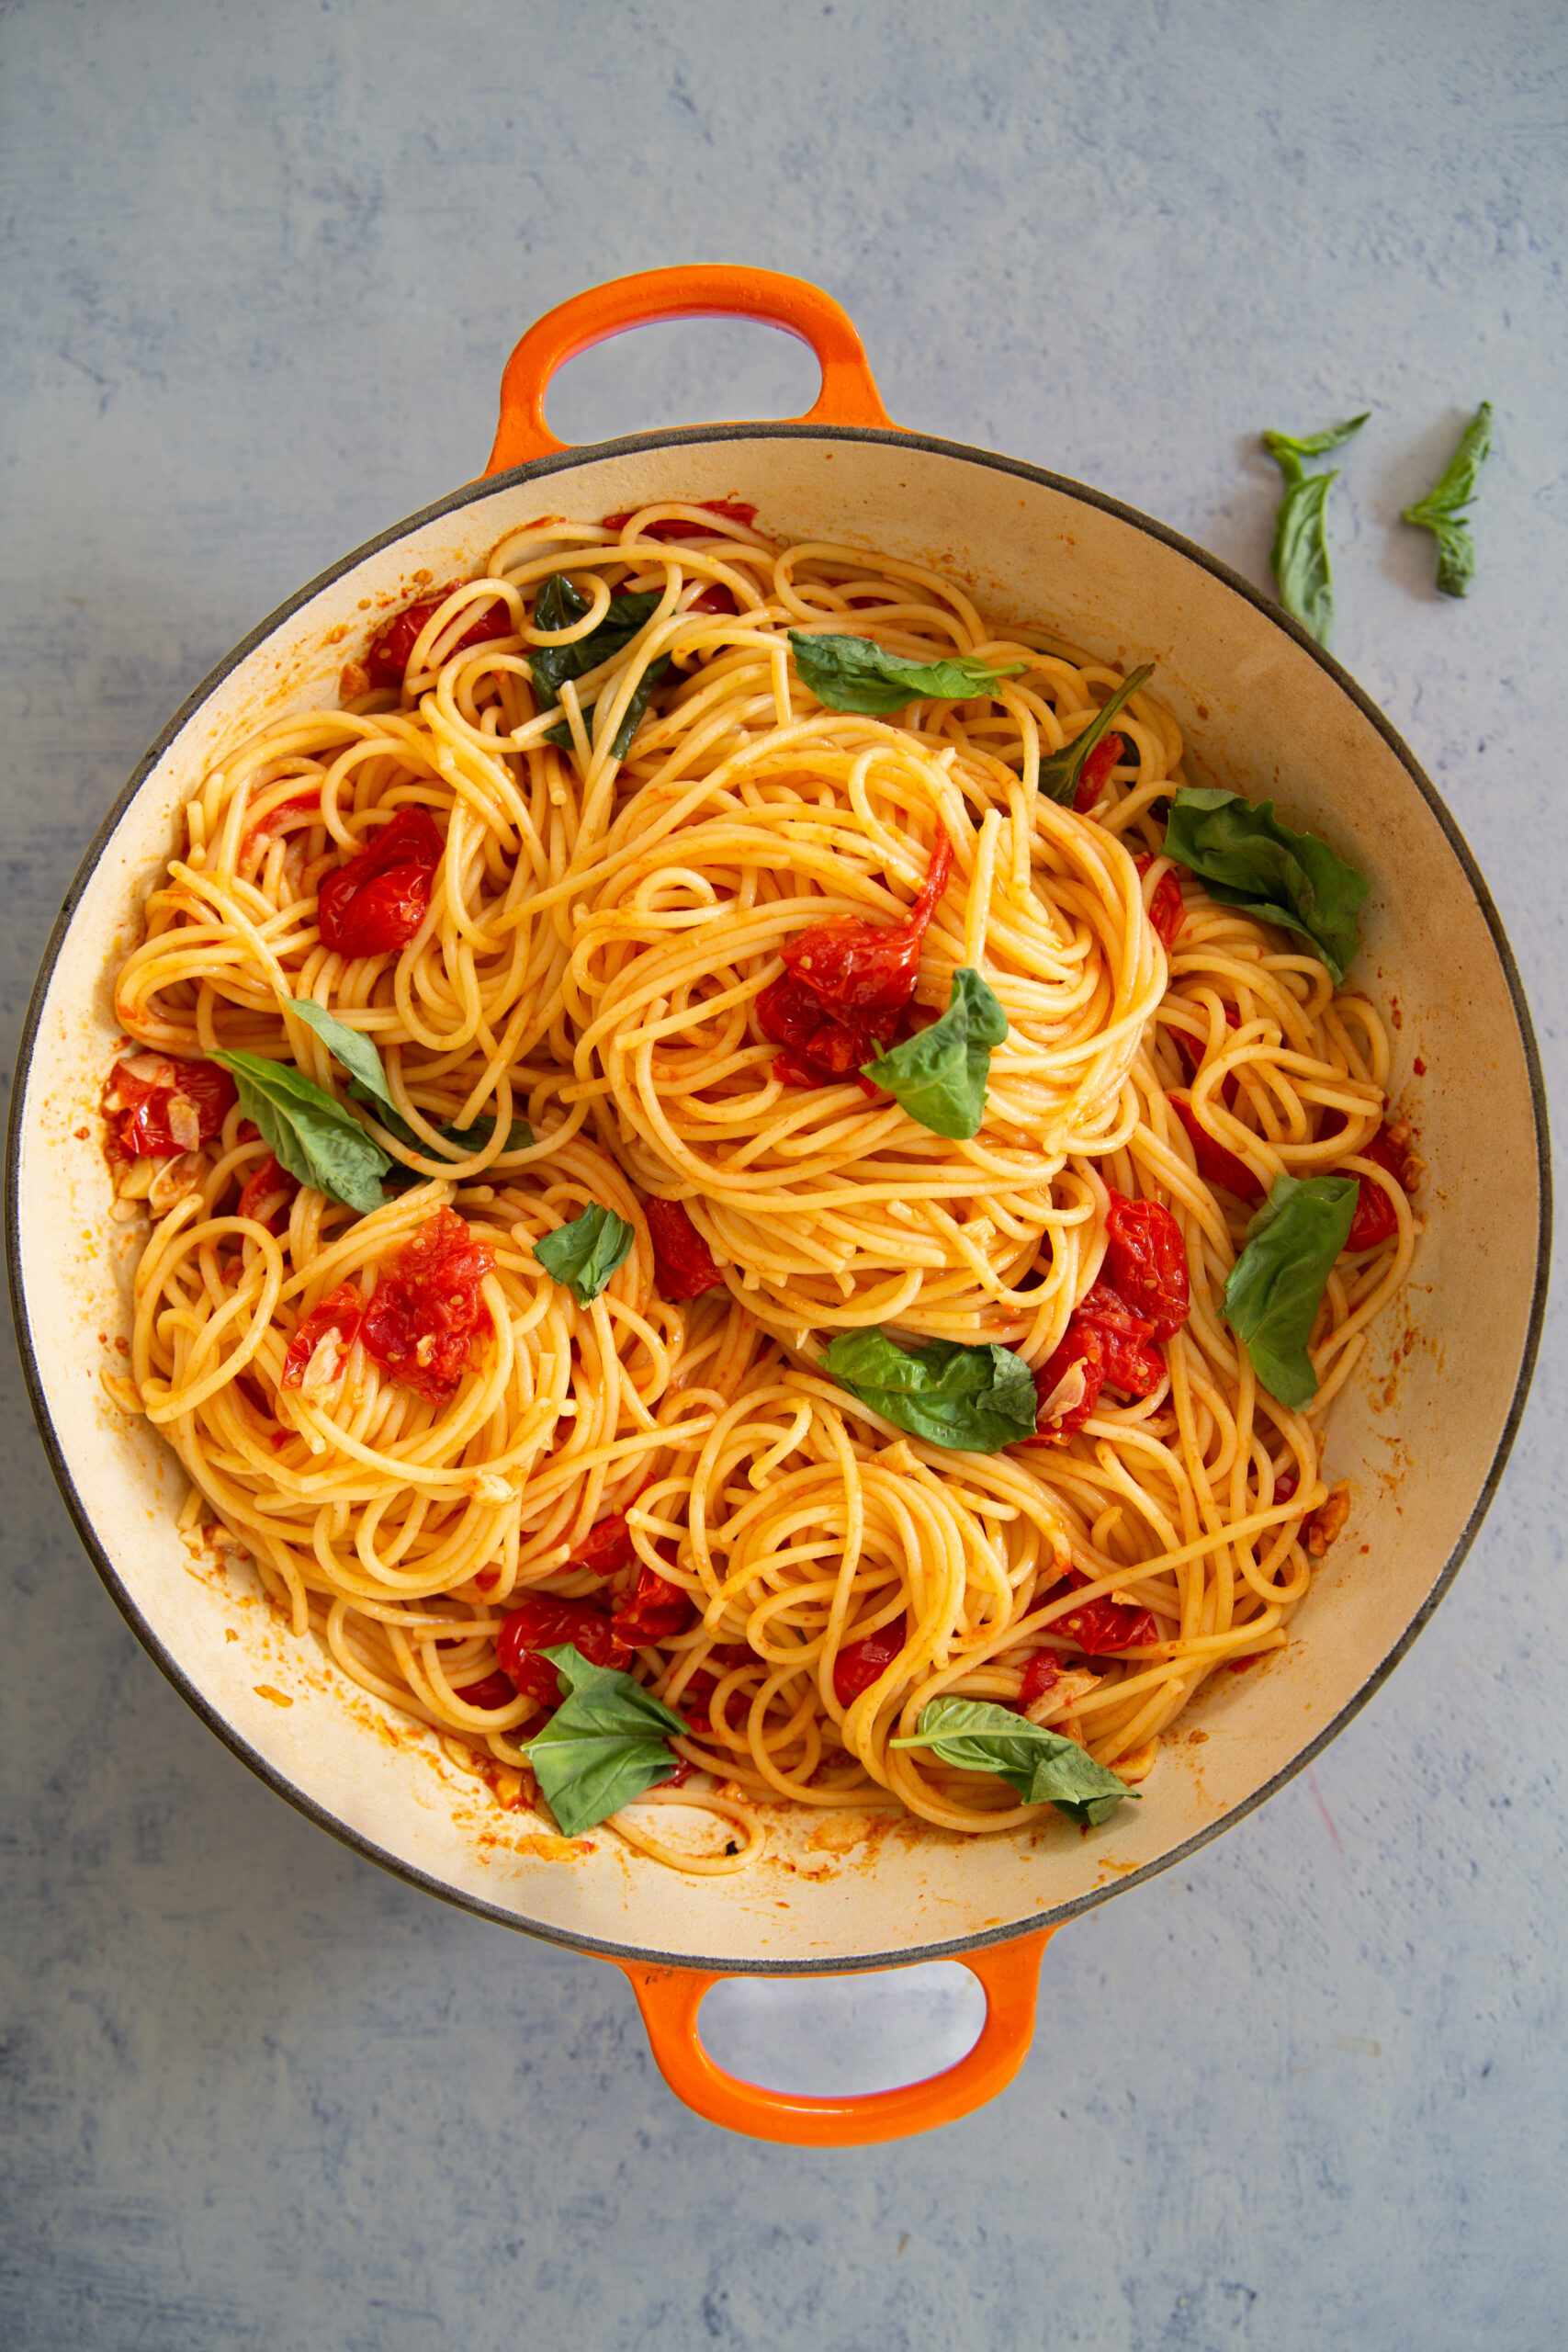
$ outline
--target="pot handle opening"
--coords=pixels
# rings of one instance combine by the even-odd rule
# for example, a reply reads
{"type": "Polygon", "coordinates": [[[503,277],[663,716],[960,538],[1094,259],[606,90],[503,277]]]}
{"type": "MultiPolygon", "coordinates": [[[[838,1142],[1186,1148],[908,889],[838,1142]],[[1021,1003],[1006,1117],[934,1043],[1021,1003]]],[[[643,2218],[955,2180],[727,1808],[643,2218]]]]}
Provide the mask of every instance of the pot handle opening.
{"type": "Polygon", "coordinates": [[[700,316],[745,316],[782,328],[810,345],[822,369],[822,383],[817,402],[796,423],[891,427],[856,330],[845,311],[822,289],[791,276],[738,265],[701,264],[640,272],[583,291],[547,313],[525,332],[512,353],[502,376],[499,428],[485,472],[488,477],[567,447],[549,429],[543,415],[546,392],[555,371],[581,351],[637,325],[700,316]]]}
{"type": "Polygon", "coordinates": [[[958,1957],[979,1980],[987,1996],[987,2020],[976,2045],[956,2064],[926,2080],[880,2092],[840,2097],[807,2097],[753,2086],[720,2068],[702,2046],[697,2018],[705,1995],[725,1973],[618,1962],[632,1984],[659,2069],[674,2096],[709,2122],[752,2137],[807,2146],[854,2146],[902,2138],[956,2120],[996,2097],[1018,2073],[1032,2043],[1040,1959],[1055,1929],[1043,1929],[958,1957]]]}

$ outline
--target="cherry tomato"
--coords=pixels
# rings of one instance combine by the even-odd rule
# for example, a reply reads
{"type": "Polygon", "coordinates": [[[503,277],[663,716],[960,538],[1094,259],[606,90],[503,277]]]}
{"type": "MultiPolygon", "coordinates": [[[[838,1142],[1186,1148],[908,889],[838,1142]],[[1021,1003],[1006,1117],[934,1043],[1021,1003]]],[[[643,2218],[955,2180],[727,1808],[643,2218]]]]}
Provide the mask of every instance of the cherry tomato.
{"type": "Polygon", "coordinates": [[[723,1284],[724,1276],[682,1204],[652,1197],[645,1203],[645,1213],[653,1244],[655,1260],[655,1284],[660,1295],[670,1301],[688,1301],[723,1284]]]}
{"type": "MultiPolygon", "coordinates": [[[[420,634],[457,584],[454,582],[407,606],[378,632],[367,652],[363,665],[371,687],[401,687],[412,650],[420,634]]],[[[458,650],[513,633],[513,624],[505,603],[491,603],[483,608],[457,641],[458,650]]]]}
{"type": "Polygon", "coordinates": [[[781,1084],[812,1088],[852,1080],[867,1096],[875,1096],[876,1087],[862,1074],[862,1065],[887,1051],[899,1019],[898,1012],[839,1017],[807,985],[787,974],[760,993],[755,1007],[762,1035],[784,1047],[773,1065],[773,1074],[781,1084]]]}
{"type": "MultiPolygon", "coordinates": [[[[1348,1250],[1360,1251],[1379,1245],[1393,1238],[1398,1229],[1397,1213],[1386,1193],[1371,1179],[1362,1175],[1359,1180],[1358,1202],[1346,1246],[1348,1250]]],[[[1388,1172],[1402,1188],[1405,1188],[1405,1154],[1390,1141],[1385,1125],[1357,1156],[1367,1159],[1388,1172]]]]}
{"type": "Polygon", "coordinates": [[[104,1102],[111,1149],[123,1157],[164,1156],[194,1150],[216,1136],[238,1095],[231,1074],[216,1063],[138,1052],[117,1064],[106,1085],[104,1102]]]}
{"type": "Polygon", "coordinates": [[[904,1647],[908,1637],[907,1617],[901,1616],[887,1626],[840,1649],[834,1662],[833,1675],[835,1693],[841,1706],[847,1707],[879,1679],[904,1647]]]}
{"type": "Polygon", "coordinates": [[[424,1223],[382,1272],[366,1311],[361,1335],[367,1352],[399,1382],[439,1404],[457,1385],[469,1362],[472,1340],[491,1329],[490,1313],[479,1294],[481,1282],[494,1265],[491,1243],[474,1239],[465,1220],[446,1206],[424,1223]]]}
{"type": "MultiPolygon", "coordinates": [[[[668,517],[644,526],[638,537],[665,541],[712,536],[711,532],[697,521],[681,517],[668,517]]],[[[748,502],[719,499],[697,502],[704,509],[749,528],[754,524],[757,508],[748,502]]],[[[626,510],[602,518],[603,527],[622,532],[636,510],[626,510]]]]}
{"type": "Polygon", "coordinates": [[[624,1670],[631,1662],[631,1652],[615,1637],[608,1613],[592,1601],[569,1600],[544,1593],[532,1593],[505,1616],[497,1643],[498,1664],[520,1693],[526,1693],[553,1711],[562,1695],[556,1666],[538,1653],[555,1646],[573,1646],[589,1664],[624,1670]]]}
{"type": "MultiPolygon", "coordinates": [[[[1148,910],[1150,922],[1168,954],[1173,949],[1184,921],[1185,910],[1179,881],[1174,869],[1168,867],[1156,886],[1148,910]]],[[[1134,861],[1139,875],[1145,875],[1154,862],[1152,856],[1143,855],[1134,861]]]]}
{"type": "Polygon", "coordinates": [[[477,1683],[457,1689],[456,1695],[469,1705],[489,1710],[496,1710],[510,1704],[516,1694],[513,1683],[506,1674],[496,1670],[477,1683]]]}
{"type": "Polygon", "coordinates": [[[580,1569],[605,1578],[630,1566],[637,1556],[625,1513],[616,1513],[594,1523],[567,1565],[570,1568],[580,1569]]]}
{"type": "Polygon", "coordinates": [[[300,1188],[299,1180],[281,1167],[275,1155],[269,1154],[250,1176],[241,1193],[235,1214],[264,1225],[271,1233],[279,1234],[287,1228],[292,1204],[300,1188]]]}
{"type": "Polygon", "coordinates": [[[402,807],[357,854],[323,876],[318,888],[318,922],[323,945],[350,958],[390,952],[403,948],[416,934],[430,905],[433,875],[443,853],[443,842],[426,808],[412,805],[402,807]]]}
{"type": "Polygon", "coordinates": [[[733,593],[724,582],[713,582],[695,598],[686,609],[689,614],[701,614],[712,616],[734,616],[739,611],[733,593]]]}
{"type": "Polygon", "coordinates": [[[330,1339],[335,1343],[333,1352],[323,1357],[319,1385],[333,1386],[348,1351],[361,1329],[365,1301],[354,1284],[344,1283],[327,1295],[299,1324],[287,1350],[280,1386],[301,1390],[321,1342],[330,1339]]]}
{"type": "Polygon", "coordinates": [[[1040,1416],[1035,1438],[1024,1443],[1057,1442],[1079,1431],[1095,1411],[1106,1375],[1104,1334],[1075,1315],[1055,1351],[1033,1374],[1040,1416]],[[1077,1401],[1059,1408],[1047,1419],[1045,1409],[1073,1371],[1081,1370],[1081,1389],[1077,1401]]]}
{"type": "MultiPolygon", "coordinates": [[[[1054,1628],[1074,1642],[1085,1656],[1109,1655],[1157,1643],[1160,1637],[1153,1612],[1101,1597],[1054,1622],[1054,1628]]],[[[1075,1590],[1092,1581],[1083,1571],[1069,1570],[1067,1581],[1075,1590]]]]}
{"type": "Polygon", "coordinates": [[[891,928],[856,922],[814,927],[785,943],[780,953],[790,974],[808,986],[827,1010],[852,1013],[904,1009],[913,993],[923,936],[935,908],[947,888],[952,864],[952,847],[944,833],[931,853],[927,876],[907,920],[891,928]]]}
{"type": "Polygon", "coordinates": [[[1105,1384],[1134,1398],[1150,1394],[1165,1377],[1166,1365],[1157,1350],[1148,1344],[1156,1329],[1149,1317],[1136,1313],[1111,1285],[1101,1281],[1094,1285],[1075,1311],[1074,1320],[1099,1330],[1104,1342],[1105,1384]]]}
{"type": "Polygon", "coordinates": [[[1265,1189],[1246,1162],[1209,1135],[1200,1124],[1188,1097],[1173,1091],[1168,1098],[1192,1144],[1198,1170],[1207,1183],[1221,1186],[1246,1202],[1262,1199],[1265,1189]]]}
{"type": "Polygon", "coordinates": [[[1277,1477],[1274,1484],[1273,1499],[1275,1503],[1284,1503],[1293,1499],[1298,1490],[1299,1482],[1296,1473],[1287,1470],[1277,1477]]]}
{"type": "MultiPolygon", "coordinates": [[[[1204,1049],[1188,1033],[1173,1028],[1168,1032],[1190,1084],[1195,1080],[1204,1057],[1204,1049]]],[[[1226,1108],[1233,1106],[1236,1095],[1238,1082],[1236,1073],[1233,1071],[1224,1080],[1220,1091],[1221,1098],[1226,1108]]],[[[1239,1015],[1235,1008],[1227,1005],[1224,1010],[1227,1025],[1234,1029],[1240,1026],[1239,1015]]]]}
{"type": "Polygon", "coordinates": [[[615,1637],[629,1649],[657,1644],[686,1630],[696,1613],[689,1594],[643,1564],[633,1597],[615,1611],[610,1622],[615,1637]]]}
{"type": "Polygon", "coordinates": [[[1045,1648],[1035,1652],[1023,1669],[1019,1696],[1019,1705],[1025,1710],[1046,1693],[1060,1679],[1061,1661],[1054,1650],[1045,1648]]]}
{"type": "Polygon", "coordinates": [[[1154,1339],[1169,1340],[1190,1312],[1189,1271],[1185,1246],[1178,1222],[1168,1209],[1149,1200],[1131,1200],[1112,1189],[1107,1220],[1108,1257],[1113,1290],[1136,1314],[1150,1322],[1154,1339]]]}
{"type": "Polygon", "coordinates": [[[1090,751],[1084,762],[1073,804],[1076,813],[1088,814],[1100,798],[1113,769],[1124,757],[1122,738],[1114,730],[1101,739],[1090,751]]]}

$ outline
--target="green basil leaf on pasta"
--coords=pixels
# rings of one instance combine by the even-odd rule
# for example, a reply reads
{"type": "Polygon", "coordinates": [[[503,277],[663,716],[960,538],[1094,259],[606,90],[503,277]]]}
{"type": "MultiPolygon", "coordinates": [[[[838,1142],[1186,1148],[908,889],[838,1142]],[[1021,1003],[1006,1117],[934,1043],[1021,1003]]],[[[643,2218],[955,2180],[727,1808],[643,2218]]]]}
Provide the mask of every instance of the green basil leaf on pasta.
{"type": "Polygon", "coordinates": [[[1348,1239],[1359,1193],[1354,1177],[1320,1176],[1299,1181],[1281,1174],[1248,1226],[1246,1245],[1228,1279],[1224,1297],[1225,1316],[1245,1344],[1260,1384],[1292,1411],[1304,1408],[1317,1392],[1317,1379],[1307,1349],[1329,1274],[1348,1239]]]}
{"type": "Polygon", "coordinates": [[[1438,555],[1436,583],[1440,592],[1453,597],[1464,597],[1474,576],[1475,558],[1466,511],[1477,490],[1479,471],[1491,451],[1491,403],[1483,401],[1469,423],[1451,459],[1438,481],[1420,501],[1402,511],[1404,522],[1431,531],[1437,542],[1438,555]]]}
{"type": "Polygon", "coordinates": [[[1282,606],[1321,642],[1327,644],[1334,618],[1334,591],[1325,518],[1327,494],[1338,472],[1306,474],[1303,460],[1325,456],[1352,437],[1368,420],[1370,411],[1303,439],[1268,430],[1262,435],[1264,446],[1279,465],[1286,486],[1278,512],[1270,560],[1282,606]]]}
{"type": "MultiPolygon", "coordinates": [[[[561,684],[586,674],[627,648],[658,608],[661,596],[656,592],[612,596],[606,615],[587,637],[566,646],[529,648],[530,671],[540,710],[558,702],[561,684]]],[[[536,602],[533,624],[541,629],[558,630],[584,618],[592,605],[565,574],[557,573],[547,581],[536,602]]],[[[666,656],[648,667],[635,690],[612,747],[614,757],[623,757],[654,689],[670,667],[666,656]]],[[[570,750],[572,741],[570,725],[564,720],[547,732],[545,741],[570,750]]],[[[591,737],[594,705],[591,704],[581,713],[591,737]]]]}
{"type": "Polygon", "coordinates": [[[863,1066],[864,1075],[894,1096],[908,1114],[929,1130],[948,1139],[966,1139],[977,1134],[982,1125],[992,1048],[1006,1041],[1008,1019],[995,994],[976,970],[964,967],[954,973],[948,1009],[935,1023],[894,1047],[885,1057],[863,1066]]]}
{"type": "Polygon", "coordinates": [[[1074,741],[1040,760],[1039,789],[1058,804],[1070,808],[1074,804],[1084,764],[1094,747],[1101,740],[1122,707],[1153,673],[1154,664],[1143,664],[1130,674],[1102,706],[1090,723],[1074,741]]]}
{"type": "Polygon", "coordinates": [[[351,1076],[350,1092],[357,1099],[384,1106],[395,1114],[395,1104],[378,1048],[367,1035],[349,1027],[313,1000],[288,999],[288,1009],[321,1037],[329,1050],[351,1076]]]}
{"type": "Polygon", "coordinates": [[[684,1720],[627,1673],[587,1663],[573,1645],[558,1645],[539,1653],[557,1668],[566,1696],[544,1729],[522,1749],[563,1835],[573,1838],[594,1826],[623,1805],[674,1775],[679,1761],[668,1744],[671,1736],[687,1733],[684,1720]]]}
{"type": "Polygon", "coordinates": [[[939,1759],[953,1768],[991,1773],[1003,1780],[1026,1804],[1050,1803],[1079,1825],[1097,1826],[1136,1792],[1109,1769],[1097,1763],[1080,1745],[996,1703],[944,1696],[931,1702],[919,1712],[917,1736],[892,1740],[894,1748],[929,1747],[939,1759]]]}
{"type": "Polygon", "coordinates": [[[1275,820],[1272,801],[1251,803],[1232,792],[1183,786],[1176,794],[1168,823],[1165,854],[1200,876],[1212,898],[1302,934],[1326,963],[1337,982],[1342,982],[1359,943],[1358,916],[1369,887],[1364,876],[1343,862],[1317,835],[1292,831],[1275,820]]]}
{"type": "Polygon", "coordinates": [[[614,1273],[630,1253],[635,1240],[635,1228],[599,1203],[591,1203],[576,1218],[539,1238],[534,1245],[535,1259],[558,1281],[570,1289],[579,1304],[584,1306],[602,1293],[614,1273]]]}
{"type": "Polygon", "coordinates": [[[366,1215],[384,1204],[380,1178],[391,1163],[351,1112],[292,1066],[237,1050],[213,1052],[209,1057],[229,1069],[236,1080],[242,1114],[253,1122],[282,1166],[303,1183],[366,1215]]]}
{"type": "Polygon", "coordinates": [[[989,1453],[1034,1435],[1039,1403],[1032,1373],[1018,1354],[997,1344],[971,1345],[937,1338],[914,1350],[903,1348],[877,1329],[864,1329],[835,1334],[825,1353],[825,1366],[838,1384],[884,1419],[930,1442],[956,1450],[989,1453]]]}
{"type": "Polygon", "coordinates": [[[997,668],[965,656],[922,662],[891,654],[871,639],[849,635],[813,634],[793,630],[788,635],[799,677],[822,704],[836,710],[864,715],[887,715],[920,699],[964,700],[987,694],[998,679],[1021,673],[1023,663],[997,668]]]}
{"type": "MultiPolygon", "coordinates": [[[[378,1124],[407,1149],[427,1159],[438,1157],[395,1108],[387,1107],[356,1080],[350,1080],[350,1097],[362,1102],[373,1110],[378,1124]]],[[[484,1115],[465,1128],[447,1124],[436,1128],[437,1135],[465,1155],[476,1152],[491,1138],[497,1122],[484,1115]]],[[[394,1159],[385,1181],[388,1193],[399,1193],[428,1180],[412,1169],[394,1159]]],[[[531,1147],[536,1139],[529,1123],[513,1118],[509,1126],[504,1150],[513,1153],[531,1147]]]]}

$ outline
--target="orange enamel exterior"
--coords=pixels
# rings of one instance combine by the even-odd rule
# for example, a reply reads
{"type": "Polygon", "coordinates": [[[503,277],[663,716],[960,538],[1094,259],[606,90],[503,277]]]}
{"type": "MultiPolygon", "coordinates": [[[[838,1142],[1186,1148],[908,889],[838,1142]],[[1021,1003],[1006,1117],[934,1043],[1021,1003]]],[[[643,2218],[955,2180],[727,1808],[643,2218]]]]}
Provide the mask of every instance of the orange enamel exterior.
{"type": "Polygon", "coordinates": [[[1048,1928],[963,1956],[987,1994],[987,2020],[977,2042],[961,2061],[932,2078],[884,2092],[843,2098],[799,2096],[750,2085],[718,2067],[701,2044],[698,2016],[704,1997],[722,1974],[621,1962],[639,2006],[655,2059],[669,2087],[688,2108],[722,2129],[795,2145],[844,2147],[906,2137],[954,2121],[995,2098],[1016,2075],[1032,2044],[1040,1960],[1054,1930],[1048,1928]]]}
{"type": "Polygon", "coordinates": [[[580,352],[636,326],[698,316],[745,316],[786,330],[811,347],[822,369],[822,383],[817,402],[796,422],[888,428],[893,423],[885,410],[859,335],[846,313],[826,291],[785,275],[735,265],[707,264],[637,273],[585,291],[557,307],[528,328],[514,348],[502,376],[499,427],[485,473],[491,476],[567,447],[546,424],[543,403],[554,372],[580,352]]]}

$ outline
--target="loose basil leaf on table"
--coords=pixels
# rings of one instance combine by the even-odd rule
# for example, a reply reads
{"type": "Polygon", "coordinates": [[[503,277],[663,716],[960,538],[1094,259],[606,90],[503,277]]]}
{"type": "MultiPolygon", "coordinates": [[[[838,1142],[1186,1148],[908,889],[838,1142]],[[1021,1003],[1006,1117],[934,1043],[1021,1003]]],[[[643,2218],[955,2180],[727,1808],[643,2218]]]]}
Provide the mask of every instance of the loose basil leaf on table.
{"type": "Polygon", "coordinates": [[[1228,1278],[1224,1297],[1225,1316],[1245,1344],[1259,1382],[1292,1411],[1306,1408],[1319,1385],[1307,1349],[1329,1274],[1348,1239],[1359,1199],[1359,1185],[1354,1177],[1320,1176],[1299,1181],[1281,1174],[1248,1226],[1246,1247],[1228,1278]]]}
{"type": "Polygon", "coordinates": [[[1451,459],[1436,484],[1422,499],[1401,512],[1404,522],[1431,530],[1438,543],[1437,585],[1439,592],[1453,597],[1464,597],[1474,576],[1475,558],[1465,510],[1475,494],[1480,469],[1491,450],[1491,403],[1483,401],[1467,426],[1451,459]]]}
{"type": "MultiPolygon", "coordinates": [[[[427,1159],[437,1156],[396,1109],[386,1106],[355,1079],[350,1080],[349,1094],[374,1110],[378,1123],[406,1148],[427,1159]]],[[[435,1131],[446,1141],[465,1153],[474,1153],[489,1141],[497,1124],[493,1118],[484,1115],[465,1128],[445,1124],[435,1131]]],[[[399,1193],[428,1180],[412,1169],[394,1159],[385,1181],[388,1193],[399,1193]]],[[[513,1119],[510,1124],[504,1150],[511,1152],[531,1148],[536,1139],[528,1122],[513,1119]]]]}
{"type": "Polygon", "coordinates": [[[908,1351],[876,1329],[837,1333],[825,1352],[825,1366],[838,1384],[888,1421],[931,1443],[957,1450],[989,1453],[1034,1435],[1039,1400],[1032,1372],[1020,1356],[998,1344],[972,1345],[939,1339],[908,1351]]]}
{"type": "MultiPolygon", "coordinates": [[[[645,626],[661,601],[659,591],[612,596],[606,615],[587,637],[564,646],[528,648],[528,660],[536,695],[541,710],[558,701],[561,683],[584,675],[626,648],[645,626]]],[[[562,573],[549,578],[536,605],[534,625],[541,629],[560,630],[582,619],[591,609],[591,601],[562,573]]],[[[661,657],[644,672],[612,746],[614,757],[623,757],[654,689],[669,669],[669,657],[661,657]]],[[[570,750],[572,741],[570,724],[564,720],[547,733],[546,741],[570,750]]],[[[581,713],[591,736],[594,704],[581,713]]]]}
{"type": "Polygon", "coordinates": [[[833,709],[863,715],[886,715],[922,699],[964,700],[987,694],[998,679],[1021,673],[1023,663],[997,668],[967,657],[951,657],[926,663],[894,655],[871,639],[847,635],[813,634],[793,630],[788,634],[799,677],[821,703],[833,709]]]}
{"type": "Polygon", "coordinates": [[[540,1652],[557,1668],[567,1694],[548,1723],[522,1750],[563,1835],[575,1838],[674,1773],[680,1761],[667,1744],[671,1736],[686,1734],[687,1724],[653,1693],[623,1671],[589,1664],[572,1645],[558,1645],[540,1652]]]}
{"type": "Polygon", "coordinates": [[[927,1129],[948,1139],[966,1139],[977,1134],[983,1122],[991,1049],[1007,1039],[1008,1019],[995,994],[976,970],[964,967],[954,973],[949,1007],[936,1023],[862,1068],[864,1075],[894,1096],[908,1114],[927,1129]]]}
{"type": "Polygon", "coordinates": [[[636,1239],[634,1227],[600,1204],[592,1202],[578,1217],[542,1237],[533,1246],[535,1259],[558,1281],[570,1289],[580,1305],[586,1306],[601,1294],[614,1273],[629,1254],[636,1239]]]}
{"type": "Polygon", "coordinates": [[[1294,831],[1276,820],[1271,801],[1252,803],[1231,792],[1182,786],[1173,800],[1164,848],[1168,855],[1201,877],[1212,898],[1301,933],[1316,948],[1337,982],[1342,982],[1359,943],[1358,914],[1369,888],[1366,878],[1344,862],[1316,835],[1294,831]]]}
{"type": "Polygon", "coordinates": [[[919,1713],[917,1736],[892,1740],[893,1748],[929,1747],[940,1760],[954,1768],[992,1773],[1012,1787],[1025,1803],[1050,1803],[1079,1825],[1097,1826],[1136,1792],[1107,1768],[1099,1764],[1076,1742],[1033,1724],[1010,1709],[995,1703],[944,1696],[929,1702],[919,1713]]]}
{"type": "Polygon", "coordinates": [[[1075,740],[1040,760],[1039,788],[1055,802],[1069,808],[1074,804],[1085,762],[1126,703],[1153,673],[1154,665],[1148,662],[1134,670],[1105,702],[1089,726],[1075,740]]]}
{"type": "Polygon", "coordinates": [[[304,1183],[366,1215],[385,1204],[380,1179],[391,1162],[344,1105],[290,1065],[236,1050],[214,1052],[210,1057],[231,1071],[236,1080],[241,1110],[255,1125],[283,1168],[304,1183]]]}
{"type": "Polygon", "coordinates": [[[1322,642],[1326,644],[1334,617],[1334,591],[1325,521],[1325,500],[1337,471],[1307,475],[1302,460],[1325,456],[1348,440],[1368,421],[1369,412],[1303,439],[1269,430],[1262,434],[1263,444],[1280,467],[1287,488],[1278,510],[1270,561],[1283,607],[1322,642]]]}

